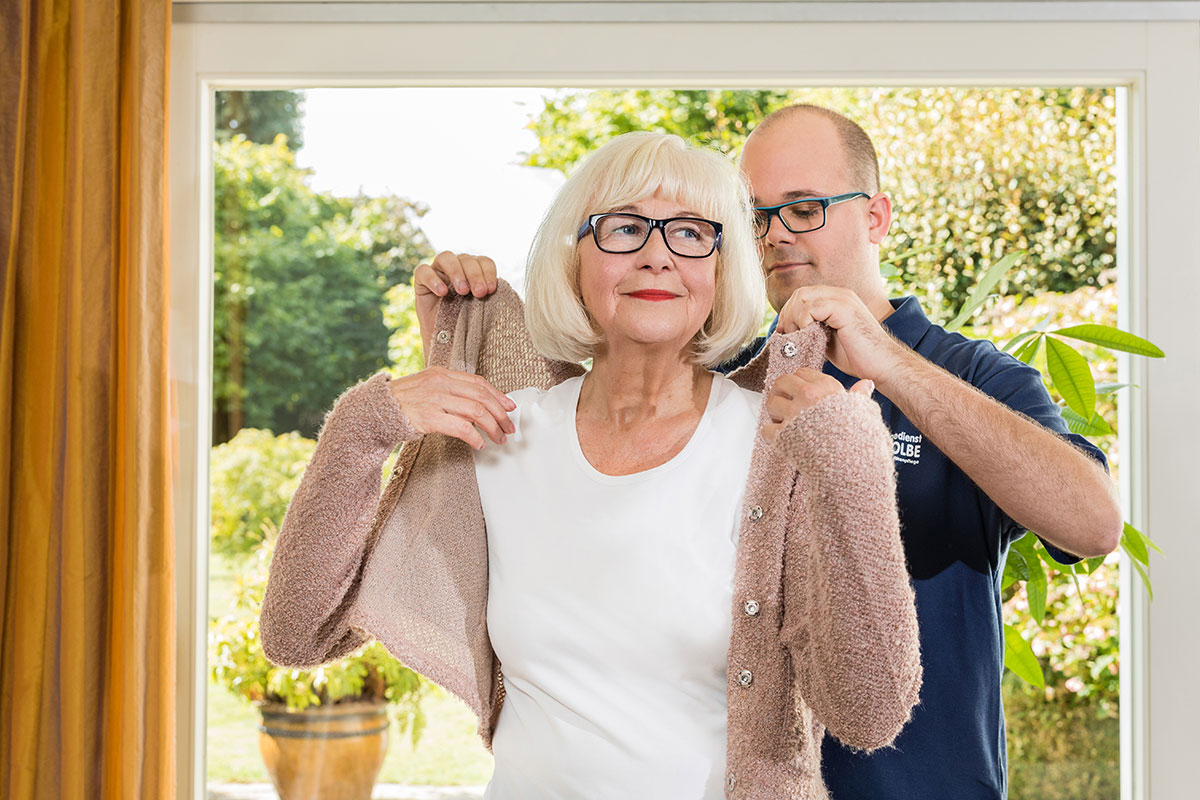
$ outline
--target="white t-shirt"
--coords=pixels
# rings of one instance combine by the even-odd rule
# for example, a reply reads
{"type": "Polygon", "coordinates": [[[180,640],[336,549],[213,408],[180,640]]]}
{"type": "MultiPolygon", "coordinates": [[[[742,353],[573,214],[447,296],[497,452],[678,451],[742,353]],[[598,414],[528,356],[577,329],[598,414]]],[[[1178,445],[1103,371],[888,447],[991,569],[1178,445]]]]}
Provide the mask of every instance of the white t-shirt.
{"type": "Polygon", "coordinates": [[[664,465],[627,476],[608,476],[594,469],[581,452],[574,420],[583,377],[570,379],[550,390],[526,389],[510,394],[518,406],[510,415],[517,430],[502,447],[491,443],[474,455],[488,538],[489,566],[488,626],[492,645],[500,660],[507,694],[494,734],[495,771],[484,798],[491,800],[629,800],[716,800],[723,797],[726,739],[726,679],[736,538],[744,485],[748,474],[761,396],[715,374],[709,399],[696,431],[682,451],[664,465]]]}

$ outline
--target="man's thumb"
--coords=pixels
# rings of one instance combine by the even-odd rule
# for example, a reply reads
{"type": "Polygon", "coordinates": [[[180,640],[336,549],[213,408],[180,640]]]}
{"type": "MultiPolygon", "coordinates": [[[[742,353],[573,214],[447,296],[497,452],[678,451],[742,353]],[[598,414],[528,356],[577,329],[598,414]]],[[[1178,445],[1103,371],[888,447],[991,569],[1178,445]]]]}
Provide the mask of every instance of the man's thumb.
{"type": "Polygon", "coordinates": [[[849,391],[870,398],[873,392],[874,392],[875,386],[874,382],[868,379],[863,379],[854,384],[849,391]]]}

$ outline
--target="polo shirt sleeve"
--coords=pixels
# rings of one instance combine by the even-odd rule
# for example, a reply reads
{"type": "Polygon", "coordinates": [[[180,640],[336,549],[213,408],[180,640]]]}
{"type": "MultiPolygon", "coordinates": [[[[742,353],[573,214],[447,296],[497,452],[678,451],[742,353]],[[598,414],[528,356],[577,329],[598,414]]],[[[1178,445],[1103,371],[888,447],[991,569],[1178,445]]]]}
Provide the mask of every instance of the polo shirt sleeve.
{"type": "MultiPolygon", "coordinates": [[[[1083,436],[1070,432],[1058,406],[1051,398],[1038,370],[999,350],[989,342],[982,341],[978,343],[971,375],[967,378],[974,386],[1010,408],[1030,418],[1063,438],[1094,459],[1108,472],[1108,462],[1103,452],[1083,436]]],[[[1001,520],[1005,546],[1024,535],[1027,530],[1005,513],[980,491],[981,500],[993,506],[1001,520]]],[[[1072,564],[1082,559],[1059,549],[1042,539],[1043,543],[1052,557],[1061,563],[1072,564]]]]}

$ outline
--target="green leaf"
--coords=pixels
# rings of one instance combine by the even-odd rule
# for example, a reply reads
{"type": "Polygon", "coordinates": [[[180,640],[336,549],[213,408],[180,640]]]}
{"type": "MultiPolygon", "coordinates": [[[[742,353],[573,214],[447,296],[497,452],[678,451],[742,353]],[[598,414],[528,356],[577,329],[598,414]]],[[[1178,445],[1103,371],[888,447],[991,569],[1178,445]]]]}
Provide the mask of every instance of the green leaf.
{"type": "Polygon", "coordinates": [[[1022,538],[1014,542],[1010,549],[1010,553],[1014,551],[1022,557],[1028,569],[1028,576],[1025,583],[1026,594],[1029,605],[1030,614],[1040,626],[1043,622],[1045,615],[1048,582],[1044,567],[1038,555],[1037,539],[1032,533],[1026,533],[1022,538]]]}
{"type": "Polygon", "coordinates": [[[1098,556],[1081,561],[1080,564],[1084,569],[1086,574],[1090,574],[1102,564],[1103,564],[1106,558],[1105,556],[1098,556]]]}
{"type": "Polygon", "coordinates": [[[1140,576],[1145,587],[1150,600],[1153,601],[1153,592],[1151,582],[1146,569],[1142,564],[1135,560],[1131,560],[1131,563],[1140,576]]]}
{"type": "Polygon", "coordinates": [[[1002,349],[1002,351],[1007,353],[1012,351],[1013,348],[1031,338],[1040,334],[1040,331],[1034,330],[1029,330],[1014,337],[1006,343],[1002,349]]]}
{"type": "Polygon", "coordinates": [[[1024,253],[1020,252],[1015,252],[1007,254],[990,266],[981,277],[973,289],[964,306],[953,320],[944,327],[949,331],[955,331],[971,317],[987,299],[993,289],[1024,253]]]}
{"type": "Polygon", "coordinates": [[[1039,556],[1051,567],[1061,572],[1066,573],[1074,572],[1074,565],[1064,564],[1053,557],[1047,549],[1043,548],[1038,551],[1039,556]]]}
{"type": "Polygon", "coordinates": [[[1145,544],[1139,535],[1131,535],[1127,532],[1122,534],[1121,539],[1121,545],[1126,551],[1132,559],[1148,565],[1149,554],[1145,544]]]}
{"type": "Polygon", "coordinates": [[[1004,624],[1005,646],[1004,662],[1006,667],[1024,681],[1039,688],[1044,688],[1045,684],[1042,669],[1028,641],[1026,641],[1017,628],[1008,624],[1004,624]]]}
{"type": "Polygon", "coordinates": [[[1082,355],[1069,345],[1055,338],[1047,337],[1047,366],[1052,382],[1069,407],[1086,419],[1090,419],[1094,413],[1095,403],[1095,385],[1088,363],[1082,355]]]}
{"type": "Polygon", "coordinates": [[[1096,391],[1097,395],[1104,395],[1112,393],[1120,389],[1130,387],[1139,388],[1136,384],[1124,383],[1117,383],[1103,382],[1096,384],[1096,391]]]}
{"type": "Polygon", "coordinates": [[[1063,417],[1067,424],[1069,430],[1073,433],[1086,436],[1101,436],[1114,433],[1106,420],[1097,413],[1093,414],[1090,420],[1085,419],[1068,407],[1061,410],[1063,417]]]}
{"type": "Polygon", "coordinates": [[[1150,357],[1160,358],[1166,356],[1162,350],[1147,340],[1111,326],[1092,324],[1083,324],[1056,330],[1050,333],[1103,346],[1107,348],[1150,357]]]}
{"type": "Polygon", "coordinates": [[[1023,581],[1027,580],[1029,576],[1029,567],[1023,554],[1010,547],[1006,559],[1002,580],[1001,590],[1005,589],[1018,580],[1023,581]]]}
{"type": "Polygon", "coordinates": [[[1124,525],[1124,533],[1137,536],[1150,548],[1161,554],[1163,552],[1160,548],[1148,535],[1126,522],[1124,525]]]}
{"type": "Polygon", "coordinates": [[[1045,337],[1039,336],[1025,344],[1014,354],[1017,359],[1028,365],[1032,363],[1040,350],[1045,337]]]}

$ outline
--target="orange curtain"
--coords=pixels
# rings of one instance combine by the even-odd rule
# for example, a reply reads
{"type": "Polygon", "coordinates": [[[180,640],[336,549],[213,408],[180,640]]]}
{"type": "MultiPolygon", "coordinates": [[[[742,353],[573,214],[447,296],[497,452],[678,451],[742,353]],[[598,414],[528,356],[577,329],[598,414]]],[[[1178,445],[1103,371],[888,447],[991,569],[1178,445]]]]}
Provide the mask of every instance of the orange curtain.
{"type": "Polygon", "coordinates": [[[171,482],[172,458],[167,360],[166,139],[169,0],[3,0],[0,13],[0,393],[0,796],[8,800],[161,800],[175,795],[175,630],[171,482]]]}

